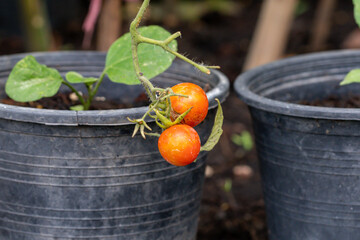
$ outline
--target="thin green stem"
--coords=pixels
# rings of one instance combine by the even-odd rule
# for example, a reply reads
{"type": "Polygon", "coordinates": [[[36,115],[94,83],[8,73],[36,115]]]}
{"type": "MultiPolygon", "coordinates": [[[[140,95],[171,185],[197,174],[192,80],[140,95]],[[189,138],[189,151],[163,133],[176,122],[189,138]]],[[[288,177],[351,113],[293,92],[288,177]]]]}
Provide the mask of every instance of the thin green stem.
{"type": "MultiPolygon", "coordinates": [[[[147,79],[141,71],[138,55],[138,48],[139,44],[144,43],[150,44],[162,47],[166,51],[185,61],[194,66],[204,73],[210,74],[210,71],[207,67],[197,63],[180,54],[169,47],[170,43],[180,36],[181,38],[181,33],[177,32],[171,35],[166,39],[162,41],[145,37],[140,34],[137,29],[147,8],[149,5],[150,0],[144,0],[135,18],[130,25],[131,47],[133,63],[137,78],[139,79],[152,103],[147,111],[142,118],[133,120],[129,119],[129,121],[136,123],[135,130],[134,128],[133,137],[139,129],[141,134],[145,139],[144,127],[150,128],[146,124],[145,120],[146,116],[154,117],[150,114],[153,110],[156,114],[155,121],[160,127],[165,128],[174,124],[180,123],[185,116],[191,109],[191,108],[177,118],[174,122],[170,119],[171,111],[171,104],[170,97],[175,96],[188,97],[184,95],[175,94],[169,89],[155,88],[148,78],[147,79]],[[164,113],[159,113],[161,109],[164,113]],[[159,119],[161,123],[158,122],[159,119]]],[[[219,68],[216,66],[211,66],[208,68],[219,68]]],[[[158,136],[158,134],[154,134],[154,136],[158,136]]],[[[90,94],[90,101],[92,97],[90,94]]]]}
{"type": "Polygon", "coordinates": [[[133,30],[137,31],[136,30],[136,29],[139,25],[144,14],[146,10],[149,5],[150,0],[144,0],[135,18],[132,22],[130,26],[130,31],[133,30]]]}
{"type": "Polygon", "coordinates": [[[166,90],[167,89],[159,88],[154,87],[153,90],[152,88],[153,93],[160,92],[162,92],[166,90]]]}
{"type": "Polygon", "coordinates": [[[148,111],[143,115],[142,120],[146,121],[145,120],[145,118],[148,114],[152,113],[150,112],[152,111],[159,105],[160,101],[158,98],[155,103],[154,102],[153,106],[149,107],[148,111]]]}
{"type": "Polygon", "coordinates": [[[152,102],[156,101],[156,97],[152,90],[154,88],[151,82],[143,75],[141,71],[138,57],[137,48],[140,42],[139,39],[140,35],[137,30],[137,29],[146,10],[149,5],[150,0],[144,0],[134,20],[131,22],[130,27],[130,31],[132,43],[131,49],[132,51],[133,62],[135,71],[138,78],[144,87],[145,89],[147,94],[152,102]]]}
{"type": "Polygon", "coordinates": [[[156,101],[156,95],[153,90],[154,88],[154,87],[150,81],[150,80],[145,77],[146,76],[141,75],[137,77],[139,78],[147,93],[147,94],[149,97],[151,101],[152,102],[156,101]]]}
{"type": "Polygon", "coordinates": [[[77,96],[82,105],[85,107],[85,101],[83,97],[81,95],[72,85],[67,82],[63,80],[62,83],[71,89],[71,91],[75,93],[77,96]]]}
{"type": "Polygon", "coordinates": [[[186,62],[187,62],[192,65],[199,69],[202,72],[208,74],[210,74],[210,70],[208,68],[193,61],[181,54],[177,52],[172,50],[172,49],[167,46],[166,46],[162,48],[165,48],[163,49],[171,53],[177,57],[181,59],[186,62]]]}
{"type": "Polygon", "coordinates": [[[167,100],[166,98],[166,109],[165,107],[166,111],[166,115],[169,119],[171,115],[171,101],[169,97],[167,100]]]}
{"type": "Polygon", "coordinates": [[[134,68],[137,76],[140,81],[145,89],[148,96],[152,102],[154,102],[156,98],[155,95],[152,90],[154,88],[152,84],[141,72],[140,66],[138,58],[137,48],[138,44],[137,41],[138,41],[136,37],[138,33],[134,34],[136,35],[132,35],[132,52],[134,68]]]}
{"type": "Polygon", "coordinates": [[[168,45],[174,40],[179,37],[181,37],[181,32],[177,31],[179,32],[177,32],[173,34],[165,40],[164,39],[164,44],[167,45],[168,45]]]}
{"type": "Polygon", "coordinates": [[[106,74],[104,70],[99,78],[99,80],[97,81],[95,86],[91,92],[89,97],[92,99],[96,94],[99,88],[99,87],[104,79],[104,78],[106,74]]]}
{"type": "MultiPolygon", "coordinates": [[[[156,40],[139,35],[138,38],[139,43],[138,44],[142,43],[146,43],[156,45],[161,47],[166,51],[174,55],[184,61],[189,63],[197,68],[202,72],[207,73],[205,74],[210,74],[210,70],[205,66],[199,64],[193,61],[181,54],[176,51],[173,50],[168,46],[170,42],[174,40],[178,37],[181,36],[180,32],[177,32],[165,40],[164,41],[156,40]]],[[[208,68],[220,68],[217,66],[211,66],[208,68]]]]}
{"type": "MultiPolygon", "coordinates": [[[[168,46],[172,41],[181,36],[181,32],[177,32],[173,34],[166,39],[162,41],[149,38],[142,36],[137,30],[137,29],[146,10],[149,5],[150,0],[144,0],[135,18],[130,25],[130,32],[132,43],[131,47],[134,67],[137,76],[140,81],[144,87],[148,96],[153,103],[156,99],[156,91],[154,91],[154,87],[150,81],[145,77],[141,71],[138,56],[138,45],[142,43],[146,43],[156,45],[162,47],[166,51],[185,61],[199,69],[200,71],[205,73],[210,74],[210,70],[208,68],[193,61],[181,54],[173,50],[168,46]]],[[[218,68],[214,66],[210,68],[218,68]]]]}
{"type": "Polygon", "coordinates": [[[86,103],[82,104],[84,105],[84,110],[89,110],[91,104],[93,99],[97,92],[105,76],[105,71],[103,71],[101,75],[96,83],[96,84],[94,88],[92,88],[89,86],[87,87],[88,91],[88,98],[86,102],[86,103]]]}
{"type": "Polygon", "coordinates": [[[88,85],[86,84],[85,83],[88,94],[88,96],[89,96],[84,106],[84,110],[89,110],[90,107],[92,102],[93,97],[90,98],[90,97],[92,94],[92,85],[88,85]]]}
{"type": "Polygon", "coordinates": [[[156,137],[160,137],[160,134],[158,133],[149,133],[145,132],[145,135],[156,137]]]}

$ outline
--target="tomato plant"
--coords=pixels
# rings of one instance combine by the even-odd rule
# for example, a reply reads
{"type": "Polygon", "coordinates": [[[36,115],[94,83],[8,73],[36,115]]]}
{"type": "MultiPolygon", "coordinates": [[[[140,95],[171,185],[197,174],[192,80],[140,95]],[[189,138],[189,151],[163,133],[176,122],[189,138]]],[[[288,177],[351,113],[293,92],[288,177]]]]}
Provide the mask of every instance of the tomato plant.
{"type": "Polygon", "coordinates": [[[163,158],[171,164],[178,166],[184,166],[189,164],[193,162],[197,157],[200,151],[201,144],[199,136],[197,132],[191,127],[187,125],[183,124],[179,124],[171,127],[165,130],[160,136],[158,140],[158,145],[159,151],[163,158]]]}
{"type": "Polygon", "coordinates": [[[144,139],[146,135],[159,137],[159,149],[164,158],[175,165],[182,166],[194,161],[200,151],[210,151],[220,138],[223,117],[221,107],[218,100],[218,108],[214,126],[209,138],[204,146],[200,146],[199,136],[191,126],[196,126],[206,117],[208,109],[208,100],[204,91],[197,85],[190,83],[185,83],[177,85],[172,88],[155,88],[149,79],[163,72],[171,65],[175,57],[179,58],[207,74],[211,73],[210,68],[220,68],[216,66],[205,66],[197,63],[177,52],[177,44],[176,39],[181,36],[180,32],[171,34],[159,26],[138,27],[149,4],[150,0],[144,0],[135,18],[130,25],[129,33],[123,35],[112,44],[107,53],[104,69],[99,77],[86,76],[70,71],[64,77],[55,69],[41,64],[32,56],[27,56],[19,61],[12,70],[6,83],[5,90],[9,97],[19,102],[34,101],[55,95],[61,86],[65,85],[77,95],[82,105],[72,106],[72,110],[80,111],[89,109],[92,101],[106,76],[113,82],[131,85],[142,84],[151,103],[145,114],[140,119],[128,119],[135,124],[133,136],[139,131],[144,139]],[[153,132],[147,122],[148,117],[153,118],[157,125],[165,131],[161,134],[153,132]],[[84,95],[76,90],[73,84],[84,84],[88,92],[84,95]],[[183,122],[188,125],[178,125],[183,122]],[[162,139],[172,139],[167,141],[162,139]]]}
{"type": "Polygon", "coordinates": [[[202,88],[195,84],[186,82],[188,83],[181,83],[176,85],[171,88],[174,93],[184,95],[187,97],[174,96],[170,98],[172,110],[173,110],[175,115],[181,114],[185,112],[190,108],[191,108],[190,112],[184,117],[183,122],[188,125],[193,127],[197,125],[202,122],[205,118],[208,112],[208,100],[205,92],[202,88]]]}

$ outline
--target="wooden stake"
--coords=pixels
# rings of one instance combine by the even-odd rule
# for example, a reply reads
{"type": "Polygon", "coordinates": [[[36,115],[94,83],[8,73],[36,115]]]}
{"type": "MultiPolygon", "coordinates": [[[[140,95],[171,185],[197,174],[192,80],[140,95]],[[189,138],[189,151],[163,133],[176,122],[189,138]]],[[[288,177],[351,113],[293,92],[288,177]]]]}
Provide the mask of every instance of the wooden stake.
{"type": "MultiPolygon", "coordinates": [[[[126,18],[130,23],[136,16],[138,11],[141,6],[141,2],[143,1],[127,1],[125,5],[125,9],[126,8],[124,12],[126,14],[126,18]]],[[[148,14],[146,12],[144,17],[148,14]]],[[[150,9],[146,10],[149,11],[150,9]]]]}
{"type": "Polygon", "coordinates": [[[26,42],[27,50],[30,51],[48,51],[52,45],[51,31],[50,28],[49,21],[45,5],[46,3],[42,0],[21,0],[20,2],[23,23],[27,38],[25,42],[26,42]]]}
{"type": "Polygon", "coordinates": [[[164,25],[166,25],[168,27],[173,27],[178,25],[179,21],[176,11],[176,9],[178,5],[178,1],[176,0],[165,0],[164,5],[165,16],[164,19],[164,25]]]}
{"type": "Polygon", "coordinates": [[[335,8],[336,2],[336,0],[320,0],[320,1],[317,7],[315,17],[314,26],[312,30],[312,37],[310,46],[312,51],[318,51],[323,49],[325,43],[329,33],[332,21],[331,20],[332,15],[335,8]]]}
{"type": "Polygon", "coordinates": [[[107,51],[113,42],[120,36],[122,19],[121,12],[121,0],[105,0],[100,14],[97,35],[97,50],[102,51],[107,51]]]}
{"type": "Polygon", "coordinates": [[[298,0],[266,0],[263,4],[252,42],[250,48],[249,53],[245,62],[243,70],[247,70],[266,63],[276,60],[281,57],[286,46],[288,36],[292,22],[295,8],[297,6],[298,0]]]}

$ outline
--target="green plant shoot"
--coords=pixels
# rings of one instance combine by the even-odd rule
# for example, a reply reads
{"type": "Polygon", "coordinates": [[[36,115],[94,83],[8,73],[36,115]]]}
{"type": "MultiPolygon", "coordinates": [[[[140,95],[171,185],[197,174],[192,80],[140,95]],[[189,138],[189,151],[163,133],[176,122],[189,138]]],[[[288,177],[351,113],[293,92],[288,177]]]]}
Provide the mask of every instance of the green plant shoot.
{"type": "MultiPolygon", "coordinates": [[[[78,73],[69,71],[66,75],[66,82],[56,69],[48,67],[37,62],[33,56],[28,56],[19,61],[14,67],[7,81],[5,90],[9,97],[19,102],[24,102],[35,101],[45,97],[50,97],[56,95],[62,83],[67,86],[78,96],[84,110],[88,110],[95,95],[105,75],[108,75],[110,80],[117,83],[132,84],[139,84],[134,68],[131,47],[131,40],[130,33],[127,33],[114,42],[108,51],[104,70],[100,77],[84,77],[78,73]],[[80,94],[73,85],[77,84],[85,84],[88,91],[87,100],[80,94]]],[[[148,44],[139,45],[138,51],[140,60],[139,63],[140,67],[145,70],[143,74],[150,78],[155,76],[166,70],[171,64],[174,58],[174,55],[165,51],[160,47],[152,46],[148,44]]],[[[145,36],[152,39],[166,38],[171,35],[166,30],[158,26],[139,27],[139,33],[144,33],[145,36]]],[[[171,49],[176,51],[177,47],[177,43],[175,39],[170,45],[171,49]]]]}
{"type": "Polygon", "coordinates": [[[248,131],[242,131],[241,134],[233,134],[231,137],[232,142],[237,145],[240,146],[242,146],[244,150],[248,151],[252,150],[254,143],[253,145],[253,141],[251,135],[248,131]]]}
{"type": "Polygon", "coordinates": [[[232,188],[232,180],[230,179],[226,179],[223,187],[224,191],[228,193],[231,192],[232,188]]]}

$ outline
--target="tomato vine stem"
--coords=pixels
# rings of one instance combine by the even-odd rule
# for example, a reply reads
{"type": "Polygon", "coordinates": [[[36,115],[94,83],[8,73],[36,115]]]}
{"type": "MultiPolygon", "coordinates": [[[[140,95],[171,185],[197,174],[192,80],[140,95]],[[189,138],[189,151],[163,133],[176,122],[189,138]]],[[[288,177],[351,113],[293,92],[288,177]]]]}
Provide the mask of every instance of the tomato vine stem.
{"type": "Polygon", "coordinates": [[[62,79],[62,84],[63,84],[70,88],[72,92],[73,91],[74,92],[83,106],[85,106],[85,104],[86,104],[84,99],[82,95],[70,84],[67,82],[63,80],[62,79]]]}
{"type": "Polygon", "coordinates": [[[166,51],[170,53],[188,63],[194,66],[202,72],[210,74],[209,68],[220,68],[217,66],[205,66],[197,63],[193,61],[169,47],[169,44],[174,40],[179,37],[181,37],[181,33],[177,32],[173,34],[164,40],[157,40],[145,37],[140,34],[137,29],[142,19],[145,12],[149,5],[150,0],[144,0],[135,18],[130,25],[130,31],[132,42],[132,53],[134,66],[136,74],[138,78],[143,85],[149,97],[152,102],[156,100],[156,97],[153,91],[154,87],[150,81],[142,74],[139,62],[137,49],[139,44],[144,43],[150,44],[162,47],[166,51]]]}
{"type": "Polygon", "coordinates": [[[172,96],[176,96],[187,97],[183,95],[175,94],[169,89],[155,88],[149,79],[142,73],[138,56],[138,45],[144,43],[159,46],[168,52],[199,69],[202,72],[210,74],[210,68],[220,68],[217,66],[204,66],[193,61],[169,47],[170,43],[181,36],[180,32],[174,33],[164,40],[157,40],[143,36],[139,33],[138,28],[145,13],[151,0],[144,0],[136,16],[130,25],[131,48],[133,63],[136,74],[137,77],[143,86],[152,104],[150,106],[148,110],[141,119],[128,120],[136,124],[134,131],[133,136],[140,130],[140,134],[145,138],[145,127],[150,130],[145,121],[146,115],[155,118],[155,122],[162,128],[166,128],[181,121],[190,110],[190,109],[181,115],[173,122],[171,121],[170,116],[171,109],[170,98],[172,96]],[[156,113],[155,117],[151,115],[151,111],[156,113]],[[160,113],[160,112],[164,112],[165,116],[160,113]],[[157,121],[159,120],[163,123],[161,124],[157,121]]]}

